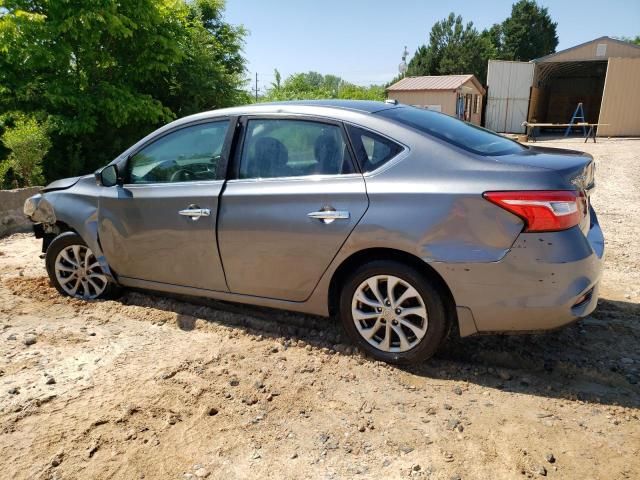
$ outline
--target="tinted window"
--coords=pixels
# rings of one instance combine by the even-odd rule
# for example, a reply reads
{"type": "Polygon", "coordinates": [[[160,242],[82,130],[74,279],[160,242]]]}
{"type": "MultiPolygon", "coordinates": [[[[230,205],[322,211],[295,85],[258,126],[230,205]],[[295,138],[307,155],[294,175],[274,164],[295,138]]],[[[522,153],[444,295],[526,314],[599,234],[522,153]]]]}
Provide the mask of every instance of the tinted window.
{"type": "Polygon", "coordinates": [[[403,150],[403,147],[392,141],[379,135],[361,128],[349,125],[347,128],[363,172],[369,172],[379,167],[394,157],[403,150]]]}
{"type": "Polygon", "coordinates": [[[240,163],[240,178],[267,178],[314,175],[326,175],[352,173],[353,169],[349,153],[341,128],[333,125],[309,121],[268,119],[257,119],[248,121],[244,145],[240,163]]]}
{"type": "Polygon", "coordinates": [[[443,140],[466,150],[482,155],[500,155],[516,153],[526,149],[516,142],[490,131],[459,120],[448,115],[413,107],[400,107],[379,112],[378,115],[392,119],[443,140]]]}
{"type": "Polygon", "coordinates": [[[131,157],[127,164],[128,183],[137,184],[213,180],[217,179],[217,170],[228,125],[228,120],[220,122],[201,124],[181,129],[168,134],[144,148],[131,157]]]}

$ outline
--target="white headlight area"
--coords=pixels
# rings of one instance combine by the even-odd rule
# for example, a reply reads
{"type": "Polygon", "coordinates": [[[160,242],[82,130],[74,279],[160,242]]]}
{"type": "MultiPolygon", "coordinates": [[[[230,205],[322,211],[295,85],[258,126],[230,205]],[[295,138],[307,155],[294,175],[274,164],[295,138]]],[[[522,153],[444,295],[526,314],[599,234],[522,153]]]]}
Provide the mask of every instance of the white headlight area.
{"type": "Polygon", "coordinates": [[[49,201],[40,194],[36,194],[25,201],[23,208],[24,214],[29,217],[32,221],[37,223],[54,224],[56,223],[56,216],[53,207],[49,201]]]}
{"type": "Polygon", "coordinates": [[[28,198],[25,202],[23,207],[23,211],[26,216],[31,218],[37,208],[39,202],[41,198],[41,194],[37,194],[33,196],[28,198]]]}

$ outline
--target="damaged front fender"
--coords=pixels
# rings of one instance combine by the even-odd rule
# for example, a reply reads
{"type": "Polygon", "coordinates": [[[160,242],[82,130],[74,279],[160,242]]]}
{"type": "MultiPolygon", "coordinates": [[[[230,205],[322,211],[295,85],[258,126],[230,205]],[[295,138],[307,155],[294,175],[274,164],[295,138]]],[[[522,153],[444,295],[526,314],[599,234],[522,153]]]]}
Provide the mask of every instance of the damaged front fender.
{"type": "Polygon", "coordinates": [[[100,245],[98,234],[98,201],[99,197],[93,176],[87,176],[79,180],[70,188],[63,190],[57,190],[35,195],[26,200],[23,208],[24,212],[33,222],[41,224],[45,233],[56,234],[68,229],[76,232],[93,252],[101,266],[103,271],[113,282],[117,281],[112,273],[100,245]]]}

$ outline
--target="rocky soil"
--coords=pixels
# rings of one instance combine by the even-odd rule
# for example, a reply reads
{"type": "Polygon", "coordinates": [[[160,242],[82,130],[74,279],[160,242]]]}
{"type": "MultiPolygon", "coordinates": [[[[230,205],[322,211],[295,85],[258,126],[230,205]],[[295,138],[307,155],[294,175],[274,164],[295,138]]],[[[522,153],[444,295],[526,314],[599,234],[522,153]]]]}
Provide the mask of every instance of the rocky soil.
{"type": "Polygon", "coordinates": [[[483,478],[640,479],[640,140],[603,140],[594,145],[573,141],[545,141],[545,145],[584,149],[596,156],[598,188],[593,199],[607,238],[607,259],[600,305],[593,315],[561,331],[536,336],[471,338],[448,344],[434,360],[413,368],[395,368],[364,357],[349,346],[339,326],[325,319],[215,302],[192,301],[129,291],[116,301],[88,302],[63,298],[49,285],[39,253],[40,242],[22,233],[0,240],[0,477],[26,479],[123,478],[127,479],[272,478],[384,478],[477,479],[483,478]]]}

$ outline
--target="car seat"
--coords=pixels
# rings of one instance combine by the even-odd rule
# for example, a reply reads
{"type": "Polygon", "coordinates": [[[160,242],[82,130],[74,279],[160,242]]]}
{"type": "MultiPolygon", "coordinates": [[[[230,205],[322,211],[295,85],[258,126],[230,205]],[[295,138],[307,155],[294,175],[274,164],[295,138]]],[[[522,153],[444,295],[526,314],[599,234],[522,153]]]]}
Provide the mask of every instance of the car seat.
{"type": "Polygon", "coordinates": [[[341,165],[342,157],[340,154],[340,145],[333,134],[325,132],[316,139],[314,146],[314,153],[317,164],[315,174],[335,174],[341,172],[341,165]]]}
{"type": "Polygon", "coordinates": [[[281,142],[271,137],[262,137],[257,140],[255,144],[255,148],[253,157],[249,164],[246,177],[251,178],[268,178],[286,176],[291,176],[291,170],[288,166],[288,150],[281,142]]]}

